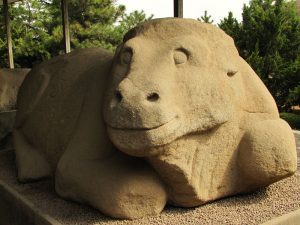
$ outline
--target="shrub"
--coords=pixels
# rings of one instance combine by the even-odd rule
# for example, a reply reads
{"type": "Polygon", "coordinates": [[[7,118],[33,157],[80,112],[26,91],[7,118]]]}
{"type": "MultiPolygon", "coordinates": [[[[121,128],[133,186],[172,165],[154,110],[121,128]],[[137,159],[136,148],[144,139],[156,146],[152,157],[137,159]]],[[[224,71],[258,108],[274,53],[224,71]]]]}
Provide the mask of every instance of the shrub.
{"type": "Polygon", "coordinates": [[[288,123],[293,129],[300,130],[300,115],[294,113],[290,113],[284,112],[282,113],[280,113],[280,117],[286,121],[288,122],[288,123]]]}

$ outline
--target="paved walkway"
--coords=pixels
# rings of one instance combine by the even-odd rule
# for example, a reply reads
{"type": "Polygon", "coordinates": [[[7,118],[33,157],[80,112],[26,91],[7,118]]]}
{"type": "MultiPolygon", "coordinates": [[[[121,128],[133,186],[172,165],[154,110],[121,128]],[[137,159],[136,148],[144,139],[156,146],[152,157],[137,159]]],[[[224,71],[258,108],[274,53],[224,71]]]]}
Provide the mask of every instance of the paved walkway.
{"type": "Polygon", "coordinates": [[[294,132],[294,133],[296,141],[297,151],[298,165],[298,171],[300,171],[300,131],[298,131],[294,132]]]}

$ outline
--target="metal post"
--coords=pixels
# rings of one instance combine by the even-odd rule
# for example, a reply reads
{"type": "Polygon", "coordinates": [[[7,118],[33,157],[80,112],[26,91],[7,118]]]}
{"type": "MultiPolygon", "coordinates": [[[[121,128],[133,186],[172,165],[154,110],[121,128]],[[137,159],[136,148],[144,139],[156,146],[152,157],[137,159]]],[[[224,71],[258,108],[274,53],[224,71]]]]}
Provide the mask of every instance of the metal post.
{"type": "Polygon", "coordinates": [[[61,5],[62,17],[63,31],[65,47],[65,53],[69,53],[71,51],[70,46],[70,37],[69,28],[68,11],[68,0],[61,0],[61,5]]]}
{"type": "Polygon", "coordinates": [[[183,0],[174,0],[174,17],[178,17],[183,18],[183,0]]]}
{"type": "Polygon", "coordinates": [[[4,16],[6,31],[7,42],[8,54],[8,58],[9,68],[13,69],[14,67],[14,62],[13,55],[12,44],[11,27],[9,14],[8,7],[8,0],[3,0],[3,4],[4,16]]]}

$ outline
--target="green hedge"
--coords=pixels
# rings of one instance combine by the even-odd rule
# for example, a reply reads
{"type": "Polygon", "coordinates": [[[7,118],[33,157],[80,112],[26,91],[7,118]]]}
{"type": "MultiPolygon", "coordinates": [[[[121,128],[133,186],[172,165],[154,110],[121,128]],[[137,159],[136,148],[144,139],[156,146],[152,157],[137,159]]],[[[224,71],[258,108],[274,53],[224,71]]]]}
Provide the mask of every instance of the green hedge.
{"type": "Polygon", "coordinates": [[[282,112],[284,113],[280,113],[280,117],[289,123],[289,124],[293,129],[300,130],[300,115],[292,113],[282,112]]]}

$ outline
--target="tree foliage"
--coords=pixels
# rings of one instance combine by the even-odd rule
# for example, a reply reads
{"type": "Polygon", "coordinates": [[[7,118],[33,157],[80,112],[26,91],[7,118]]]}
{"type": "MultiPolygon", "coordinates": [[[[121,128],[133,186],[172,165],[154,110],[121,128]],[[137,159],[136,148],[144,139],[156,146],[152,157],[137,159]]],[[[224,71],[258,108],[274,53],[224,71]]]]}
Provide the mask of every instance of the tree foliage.
{"type": "Polygon", "coordinates": [[[205,9],[204,13],[205,14],[196,20],[211,24],[215,21],[211,19],[211,15],[208,15],[207,9],[206,11],[205,9]]]}
{"type": "MultiPolygon", "coordinates": [[[[50,54],[44,46],[46,44],[53,38],[45,31],[44,25],[51,22],[51,18],[47,17],[48,11],[44,5],[40,5],[38,1],[33,0],[31,1],[24,1],[24,4],[17,3],[15,7],[10,7],[11,27],[13,39],[13,46],[15,62],[16,66],[32,64],[30,62],[41,61],[50,57],[50,54]]],[[[0,39],[1,44],[0,49],[0,60],[1,67],[7,66],[7,55],[6,36],[4,22],[2,19],[0,22],[1,26],[0,39]]],[[[1,14],[3,11],[1,7],[1,14]]]]}
{"type": "Polygon", "coordinates": [[[236,46],[238,47],[240,55],[247,61],[258,74],[273,95],[280,110],[289,110],[292,105],[300,105],[300,16],[297,12],[295,2],[284,0],[251,0],[248,6],[244,4],[243,11],[243,19],[240,24],[233,17],[232,13],[229,13],[228,17],[223,19],[219,25],[223,30],[234,38],[236,46]]]}
{"type": "Polygon", "coordinates": [[[235,19],[232,12],[229,12],[228,16],[222,20],[221,20],[220,24],[217,25],[223,30],[236,41],[238,41],[238,38],[240,34],[240,25],[236,18],[235,19]]]}
{"type": "MultiPolygon", "coordinates": [[[[62,27],[61,8],[61,0],[24,0],[10,6],[10,11],[12,27],[13,47],[15,62],[15,67],[31,67],[35,64],[59,54],[63,53],[64,47],[62,27]]],[[[69,0],[69,17],[71,44],[72,49],[92,47],[102,47],[107,49],[113,51],[120,42],[125,33],[132,27],[143,21],[150,19],[152,17],[147,17],[143,11],[136,11],[130,14],[126,14],[126,8],[122,5],[116,5],[117,0],[69,0]]],[[[5,35],[4,21],[0,19],[0,29],[4,32],[0,32],[0,67],[7,67],[7,49],[5,35]]],[[[2,15],[2,6],[0,9],[2,15]]]]}

